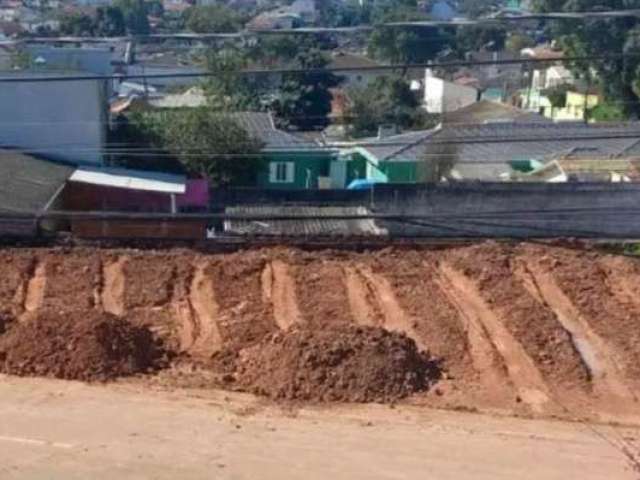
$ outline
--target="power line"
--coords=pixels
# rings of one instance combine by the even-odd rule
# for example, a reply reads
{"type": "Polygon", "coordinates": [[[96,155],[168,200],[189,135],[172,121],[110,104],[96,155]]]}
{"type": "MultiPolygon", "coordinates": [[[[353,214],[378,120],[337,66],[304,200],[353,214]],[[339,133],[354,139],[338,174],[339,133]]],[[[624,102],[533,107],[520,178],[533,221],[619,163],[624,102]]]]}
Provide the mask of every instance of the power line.
{"type": "MultiPolygon", "coordinates": [[[[610,61],[615,59],[640,58],[640,53],[623,53],[621,54],[599,55],[564,57],[556,59],[541,59],[535,58],[469,61],[411,63],[353,67],[336,67],[301,69],[253,69],[243,70],[237,73],[242,76],[287,75],[308,75],[332,73],[398,71],[415,69],[438,68],[451,68],[477,66],[530,64],[564,62],[610,61]]],[[[146,80],[157,79],[184,78],[214,78],[221,75],[217,72],[202,72],[134,74],[93,75],[68,75],[6,76],[0,77],[0,83],[27,83],[106,80],[117,80],[142,79],[146,80]]]]}
{"type": "Polygon", "coordinates": [[[365,33],[380,28],[388,27],[393,28],[455,28],[469,26],[494,26],[506,23],[512,23],[547,20],[555,21],[568,20],[579,20],[617,18],[633,18],[640,17],[640,9],[619,9],[604,11],[556,12],[539,13],[476,19],[472,20],[457,20],[447,21],[427,20],[379,23],[374,25],[364,25],[345,27],[307,27],[291,29],[281,29],[247,30],[230,33],[194,33],[186,32],[166,34],[139,34],[115,37],[37,37],[26,40],[24,42],[43,43],[55,42],[62,43],[114,43],[142,39],[166,39],[187,40],[240,39],[246,37],[262,35],[302,35],[326,33],[331,34],[365,33]]]}

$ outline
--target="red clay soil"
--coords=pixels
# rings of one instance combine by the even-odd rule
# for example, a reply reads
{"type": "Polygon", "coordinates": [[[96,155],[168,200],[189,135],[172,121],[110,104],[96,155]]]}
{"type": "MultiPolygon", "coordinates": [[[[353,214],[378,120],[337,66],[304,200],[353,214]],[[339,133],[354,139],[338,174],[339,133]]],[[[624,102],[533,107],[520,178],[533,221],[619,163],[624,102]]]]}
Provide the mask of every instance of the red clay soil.
{"type": "Polygon", "coordinates": [[[429,347],[431,353],[435,356],[443,359],[443,368],[454,378],[462,377],[469,378],[474,375],[472,363],[469,353],[469,346],[463,324],[456,309],[449,303],[436,283],[434,277],[434,269],[428,265],[435,265],[436,257],[416,251],[391,251],[373,257],[371,265],[375,272],[385,276],[389,280],[401,307],[413,320],[415,331],[429,347]]]}
{"type": "MultiPolygon", "coordinates": [[[[637,303],[620,301],[614,286],[609,284],[609,277],[601,262],[603,255],[593,251],[562,249],[551,249],[528,245],[520,248],[524,255],[537,259],[542,265],[551,270],[554,277],[562,289],[576,307],[587,319],[592,329],[614,349],[618,355],[629,379],[640,379],[640,309],[637,303]]],[[[636,284],[640,279],[640,275],[630,274],[626,279],[626,284],[636,284]]],[[[638,264],[636,260],[628,260],[633,263],[638,264]]]]}
{"type": "Polygon", "coordinates": [[[351,314],[345,279],[345,273],[338,262],[329,251],[326,258],[318,259],[318,255],[306,254],[291,255],[289,262],[295,262],[292,272],[295,279],[297,299],[304,323],[322,328],[327,325],[351,323],[355,322],[351,314]]]}
{"type": "Polygon", "coordinates": [[[124,293],[124,301],[125,309],[144,307],[163,306],[170,302],[174,286],[175,272],[175,263],[172,256],[142,253],[137,255],[132,255],[123,266],[123,272],[127,281],[124,293]]]}
{"type": "Polygon", "coordinates": [[[28,252],[16,251],[0,252],[0,263],[2,266],[0,278],[0,310],[7,311],[15,315],[19,314],[23,311],[24,291],[31,271],[34,267],[34,261],[33,256],[28,252]]]}
{"type": "Polygon", "coordinates": [[[417,392],[426,390],[439,376],[437,363],[418,351],[415,342],[402,334],[389,332],[379,327],[366,327],[350,325],[334,325],[321,330],[301,326],[284,332],[280,331],[266,337],[254,347],[242,352],[236,376],[237,386],[241,389],[278,400],[300,400],[316,402],[334,401],[357,402],[393,402],[417,392]]]}
{"type": "Polygon", "coordinates": [[[235,349],[252,345],[277,328],[270,305],[264,304],[263,297],[261,279],[263,271],[267,263],[265,255],[260,251],[248,251],[226,255],[210,256],[211,264],[205,270],[205,274],[211,277],[215,300],[219,308],[218,325],[220,336],[225,345],[235,349]]]}
{"type": "Polygon", "coordinates": [[[43,296],[42,308],[58,312],[79,311],[85,311],[98,306],[100,302],[99,293],[101,281],[101,263],[98,255],[92,254],[68,255],[64,253],[43,256],[37,260],[44,264],[45,274],[47,279],[43,296]]]}
{"type": "Polygon", "coordinates": [[[42,313],[24,322],[15,322],[0,339],[0,372],[22,376],[43,376],[86,381],[105,381],[121,377],[149,371],[159,358],[159,351],[149,331],[135,327],[125,320],[106,314],[94,312],[81,312],[75,315],[50,313],[42,313]]]}
{"type": "Polygon", "coordinates": [[[514,274],[514,252],[511,246],[492,243],[486,243],[474,246],[450,250],[446,256],[446,262],[474,281],[484,299],[503,322],[512,335],[523,347],[549,384],[567,388],[579,387],[585,389],[588,385],[589,374],[573,344],[569,333],[563,329],[552,310],[532,296],[514,274]]]}

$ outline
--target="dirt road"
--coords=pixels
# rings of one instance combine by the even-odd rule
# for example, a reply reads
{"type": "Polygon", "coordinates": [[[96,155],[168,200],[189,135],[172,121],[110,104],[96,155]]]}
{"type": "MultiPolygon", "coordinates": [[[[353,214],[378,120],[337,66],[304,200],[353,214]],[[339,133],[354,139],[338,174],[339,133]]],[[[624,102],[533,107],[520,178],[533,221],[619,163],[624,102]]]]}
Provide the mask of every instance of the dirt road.
{"type": "Polygon", "coordinates": [[[623,439],[628,446],[640,447],[640,430],[598,426],[595,430],[582,424],[501,418],[404,406],[395,408],[376,406],[333,407],[329,409],[282,410],[264,404],[249,396],[217,392],[202,393],[151,391],[129,385],[89,386],[78,383],[0,376],[0,479],[212,479],[404,479],[567,479],[639,479],[640,473],[631,470],[624,455],[610,443],[623,439]]]}

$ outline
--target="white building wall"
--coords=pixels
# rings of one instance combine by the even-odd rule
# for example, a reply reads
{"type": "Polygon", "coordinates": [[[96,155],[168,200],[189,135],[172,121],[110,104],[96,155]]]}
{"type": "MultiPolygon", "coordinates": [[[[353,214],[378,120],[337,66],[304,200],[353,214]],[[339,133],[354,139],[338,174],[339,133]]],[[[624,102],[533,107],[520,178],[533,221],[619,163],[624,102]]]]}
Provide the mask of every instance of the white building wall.
{"type": "Polygon", "coordinates": [[[426,110],[430,113],[444,113],[453,111],[475,103],[478,98],[478,91],[474,88],[456,84],[445,80],[434,77],[427,73],[425,80],[425,92],[424,101],[426,110]]]}
{"type": "MultiPolygon", "coordinates": [[[[77,163],[102,164],[106,135],[106,121],[107,109],[106,88],[103,81],[56,81],[51,82],[29,82],[1,83],[0,88],[0,145],[18,148],[54,159],[77,163]]],[[[17,75],[26,76],[30,73],[21,72],[17,75]]]]}

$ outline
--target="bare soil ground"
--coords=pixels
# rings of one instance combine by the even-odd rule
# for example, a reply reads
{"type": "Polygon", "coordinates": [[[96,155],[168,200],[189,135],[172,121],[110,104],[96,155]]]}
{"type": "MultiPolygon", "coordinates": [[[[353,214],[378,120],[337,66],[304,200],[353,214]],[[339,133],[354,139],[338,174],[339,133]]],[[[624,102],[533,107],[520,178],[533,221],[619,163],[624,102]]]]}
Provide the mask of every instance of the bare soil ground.
{"type": "Polygon", "coordinates": [[[595,252],[529,244],[510,245],[486,243],[471,246],[433,249],[393,249],[360,253],[325,251],[306,252],[290,248],[256,249],[228,254],[204,254],[187,250],[157,251],[82,249],[5,249],[0,252],[0,311],[21,322],[47,311],[77,315],[84,311],[104,311],[151,330],[175,356],[173,367],[160,374],[128,381],[170,388],[187,385],[219,387],[218,379],[207,370],[230,349],[238,351],[258,344],[266,336],[298,326],[319,330],[346,324],[381,327],[407,336],[439,362],[443,377],[431,388],[404,401],[417,405],[535,417],[557,417],[640,424],[640,406],[636,392],[640,391],[640,261],[595,252]]]}

